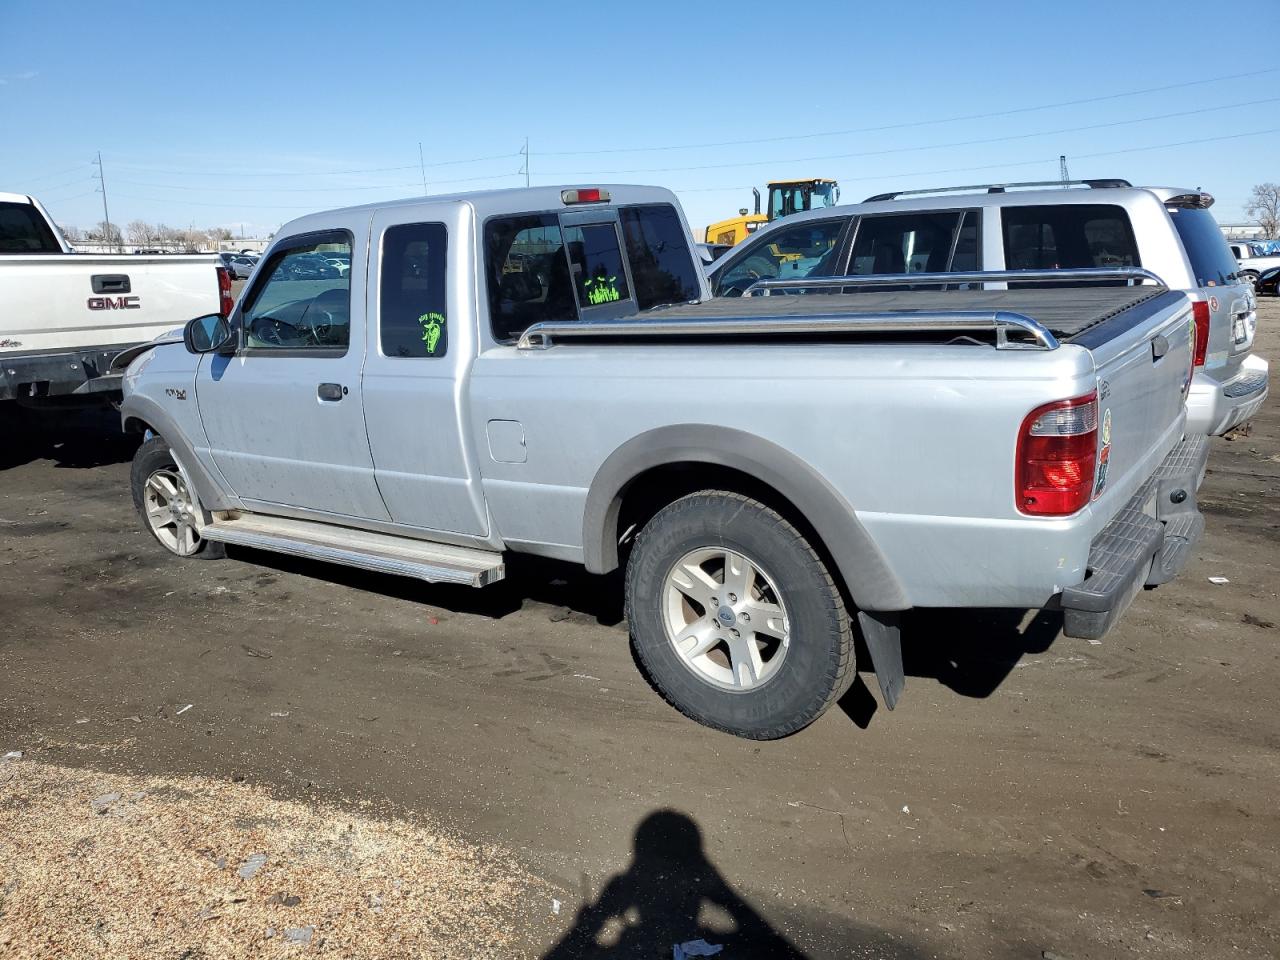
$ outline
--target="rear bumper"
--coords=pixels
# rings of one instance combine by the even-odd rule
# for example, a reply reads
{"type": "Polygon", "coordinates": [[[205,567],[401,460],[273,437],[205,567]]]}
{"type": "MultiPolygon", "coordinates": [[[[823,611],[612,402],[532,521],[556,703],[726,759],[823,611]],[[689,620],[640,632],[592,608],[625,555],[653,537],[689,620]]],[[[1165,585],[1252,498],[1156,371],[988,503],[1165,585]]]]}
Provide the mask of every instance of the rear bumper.
{"type": "Polygon", "coordinates": [[[1224,434],[1253,416],[1265,401],[1268,391],[1268,362],[1255,354],[1245,358],[1237,375],[1227,380],[1217,380],[1210,371],[1199,370],[1193,379],[1187,401],[1187,430],[1213,436],[1224,434]]]}
{"type": "Polygon", "coordinates": [[[108,373],[111,361],[116,355],[135,344],[122,344],[117,346],[84,348],[53,354],[27,355],[0,354],[0,400],[35,400],[54,397],[107,395],[118,394],[121,389],[121,375],[108,373]]]}
{"type": "Polygon", "coordinates": [[[1064,590],[1059,601],[1064,614],[1064,634],[1072,637],[1098,639],[1111,629],[1144,586],[1154,586],[1171,581],[1181,570],[1205,527],[1195,497],[1204,476],[1210,446],[1207,436],[1194,433],[1173,448],[1157,470],[1091,543],[1087,575],[1083,582],[1064,590]]]}

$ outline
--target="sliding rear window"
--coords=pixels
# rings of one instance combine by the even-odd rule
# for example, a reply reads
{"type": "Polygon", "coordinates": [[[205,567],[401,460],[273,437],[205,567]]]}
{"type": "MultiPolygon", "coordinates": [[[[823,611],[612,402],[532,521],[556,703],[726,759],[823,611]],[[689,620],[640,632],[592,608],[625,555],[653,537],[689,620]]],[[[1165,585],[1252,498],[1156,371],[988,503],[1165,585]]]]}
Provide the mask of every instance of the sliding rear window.
{"type": "Polygon", "coordinates": [[[1169,212],[1191,265],[1198,286],[1226,285],[1234,281],[1238,265],[1215,219],[1207,209],[1170,207],[1169,212]]]}
{"type": "Polygon", "coordinates": [[[625,206],[574,207],[559,211],[492,218],[484,226],[485,269],[492,332],[496,340],[509,343],[535,323],[630,316],[656,306],[695,300],[700,294],[697,270],[678,214],[670,204],[625,206]]]}
{"type": "Polygon", "coordinates": [[[62,253],[61,248],[51,229],[33,205],[28,203],[0,202],[0,253],[21,254],[46,253],[62,253]]]}

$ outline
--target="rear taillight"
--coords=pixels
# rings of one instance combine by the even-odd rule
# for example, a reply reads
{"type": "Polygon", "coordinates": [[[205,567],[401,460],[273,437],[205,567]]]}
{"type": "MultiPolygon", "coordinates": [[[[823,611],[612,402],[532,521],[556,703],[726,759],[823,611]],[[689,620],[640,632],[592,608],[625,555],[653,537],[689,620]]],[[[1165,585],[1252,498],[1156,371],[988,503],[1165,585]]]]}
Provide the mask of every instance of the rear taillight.
{"type": "Polygon", "coordinates": [[[232,282],[229,271],[224,266],[217,266],[216,270],[217,274],[221,316],[229,317],[234,307],[234,299],[232,295],[232,282]]]}
{"type": "Polygon", "coordinates": [[[1019,511],[1025,514],[1059,516],[1071,514],[1088,505],[1096,473],[1098,410],[1096,391],[1087,395],[1044,405],[1033,410],[1022,423],[1017,446],[1015,480],[1019,511]]]}
{"type": "Polygon", "coordinates": [[[1195,335],[1193,366],[1199,367],[1205,364],[1209,336],[1210,320],[1211,316],[1209,303],[1205,301],[1194,301],[1192,305],[1195,335]]]}

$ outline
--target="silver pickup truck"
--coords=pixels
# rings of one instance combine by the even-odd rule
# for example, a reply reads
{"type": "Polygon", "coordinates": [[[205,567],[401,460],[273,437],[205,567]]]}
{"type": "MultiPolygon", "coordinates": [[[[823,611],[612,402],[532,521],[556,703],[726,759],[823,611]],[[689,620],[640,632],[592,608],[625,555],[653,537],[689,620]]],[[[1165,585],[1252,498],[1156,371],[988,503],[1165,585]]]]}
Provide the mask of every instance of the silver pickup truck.
{"type": "Polygon", "coordinates": [[[1183,434],[1195,328],[1188,299],[1135,268],[1084,273],[1135,285],[710,299],[683,214],[670,191],[645,186],[527,189],[427,198],[313,214],[283,227],[232,315],[194,318],[178,342],[143,351],[124,374],[123,425],[147,435],[133,463],[132,493],[146,527],[178,557],[215,557],[234,544],[434,581],[482,586],[504,577],[504,553],[521,552],[577,562],[596,574],[624,567],[627,614],[637,657],[660,692],[692,719],[748,738],[780,738],[814,721],[854,679],[854,630],[862,631],[887,705],[903,690],[901,615],[914,607],[1060,607],[1068,636],[1102,637],[1138,592],[1175,576],[1204,527],[1195,503],[1208,445],[1183,434]],[[293,269],[294,260],[350,255],[351,271],[321,280],[293,269]]]}

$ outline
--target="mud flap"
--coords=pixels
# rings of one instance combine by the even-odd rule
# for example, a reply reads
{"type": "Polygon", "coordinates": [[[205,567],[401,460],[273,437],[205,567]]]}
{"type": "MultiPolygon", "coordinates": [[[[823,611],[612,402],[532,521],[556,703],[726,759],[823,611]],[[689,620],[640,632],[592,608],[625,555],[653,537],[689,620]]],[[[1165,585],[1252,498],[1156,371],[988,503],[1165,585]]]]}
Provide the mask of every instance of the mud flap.
{"type": "Polygon", "coordinates": [[[885,705],[891,711],[901,696],[905,683],[900,634],[900,612],[858,611],[858,619],[872,662],[885,705]]]}

